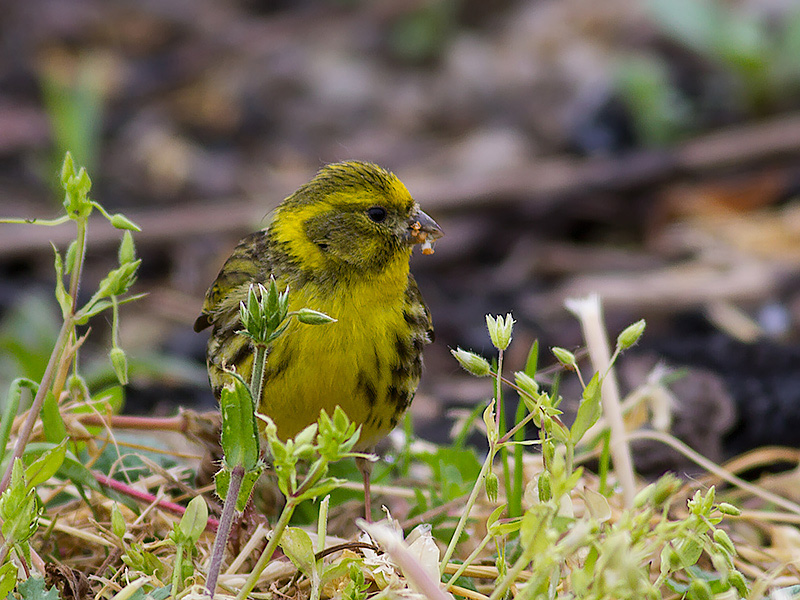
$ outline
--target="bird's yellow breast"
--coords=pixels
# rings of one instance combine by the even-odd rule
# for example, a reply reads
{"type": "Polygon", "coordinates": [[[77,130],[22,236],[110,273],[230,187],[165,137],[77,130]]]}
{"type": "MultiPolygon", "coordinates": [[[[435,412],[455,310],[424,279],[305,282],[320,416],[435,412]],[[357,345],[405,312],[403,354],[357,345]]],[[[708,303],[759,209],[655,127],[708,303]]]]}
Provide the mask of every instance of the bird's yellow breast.
{"type": "MultiPolygon", "coordinates": [[[[410,344],[402,337],[407,335],[408,325],[404,322],[405,290],[408,284],[408,256],[400,256],[397,267],[365,280],[323,289],[310,283],[290,292],[290,311],[306,307],[324,312],[338,321],[326,325],[310,326],[293,321],[288,330],[274,343],[267,360],[260,411],[273,419],[282,438],[291,438],[304,428],[317,420],[323,408],[330,416],[338,404],[352,420],[363,427],[358,447],[369,448],[395,426],[402,411],[394,397],[393,369],[398,369],[398,344],[410,344]]],[[[407,384],[412,394],[418,382],[414,381],[407,384]]]]}

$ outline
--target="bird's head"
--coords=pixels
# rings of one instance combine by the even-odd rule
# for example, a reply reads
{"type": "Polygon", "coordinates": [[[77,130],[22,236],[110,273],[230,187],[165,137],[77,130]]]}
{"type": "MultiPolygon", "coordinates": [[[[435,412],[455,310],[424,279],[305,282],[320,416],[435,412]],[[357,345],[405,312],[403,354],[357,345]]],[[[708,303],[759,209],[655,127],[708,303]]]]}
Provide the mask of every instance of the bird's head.
{"type": "Polygon", "coordinates": [[[404,185],[394,174],[374,164],[354,161],[333,164],[322,168],[310,182],[302,186],[279,206],[272,227],[274,238],[296,262],[305,268],[318,272],[353,270],[369,273],[382,271],[394,261],[409,256],[413,245],[421,243],[426,254],[432,252],[431,243],[443,234],[437,223],[421,210],[404,185]]]}

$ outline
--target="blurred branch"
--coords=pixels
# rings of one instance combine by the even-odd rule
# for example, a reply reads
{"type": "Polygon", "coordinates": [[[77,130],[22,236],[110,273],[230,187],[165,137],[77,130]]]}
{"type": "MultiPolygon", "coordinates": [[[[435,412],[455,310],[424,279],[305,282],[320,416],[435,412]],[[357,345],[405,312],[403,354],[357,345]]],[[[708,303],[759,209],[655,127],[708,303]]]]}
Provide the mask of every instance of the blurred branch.
{"type": "MultiPolygon", "coordinates": [[[[800,112],[756,124],[741,126],[708,134],[671,149],[658,151],[648,150],[615,157],[585,158],[550,157],[529,166],[493,175],[446,177],[436,172],[425,178],[406,177],[408,187],[432,211],[460,210],[493,203],[537,203],[544,207],[570,196],[601,192],[619,192],[682,176],[695,175],[733,166],[741,167],[780,157],[800,155],[800,112]]],[[[143,230],[137,237],[137,244],[173,242],[177,239],[217,233],[243,233],[266,224],[265,215],[270,206],[237,198],[213,203],[193,203],[177,207],[125,212],[143,230]]],[[[12,256],[35,252],[50,252],[47,241],[52,241],[56,246],[65,247],[71,240],[69,226],[34,229],[21,226],[6,226],[0,241],[0,256],[12,256]]],[[[98,217],[92,224],[94,248],[116,246],[118,238],[114,228],[99,223],[104,218],[98,217]]],[[[282,198],[288,182],[283,180],[273,191],[266,190],[263,196],[274,204],[282,198]]],[[[16,215],[22,217],[39,215],[16,215]]]]}
{"type": "Polygon", "coordinates": [[[408,187],[432,211],[447,209],[462,209],[491,202],[539,202],[546,205],[568,195],[585,194],[598,191],[622,191],[685,175],[694,175],[729,166],[744,166],[777,157],[800,154],[800,113],[794,113],[768,121],[732,128],[704,135],[671,149],[641,151],[622,156],[581,159],[559,157],[545,158],[525,168],[489,176],[481,175],[448,179],[436,174],[427,179],[414,181],[412,177],[406,177],[408,187]]]}

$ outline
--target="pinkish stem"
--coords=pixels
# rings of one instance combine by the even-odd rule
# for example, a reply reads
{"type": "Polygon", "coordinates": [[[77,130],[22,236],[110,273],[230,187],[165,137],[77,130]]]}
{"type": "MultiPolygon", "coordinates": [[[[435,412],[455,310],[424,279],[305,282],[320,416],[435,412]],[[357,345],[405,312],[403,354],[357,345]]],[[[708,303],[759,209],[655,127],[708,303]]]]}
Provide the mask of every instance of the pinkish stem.
{"type": "MultiPolygon", "coordinates": [[[[185,507],[170,501],[159,499],[155,496],[149,493],[134,488],[122,482],[113,479],[99,472],[93,472],[94,476],[99,483],[143,503],[154,504],[163,510],[182,516],[185,512],[185,507]]],[[[205,529],[216,532],[219,525],[218,520],[210,516],[205,529]]]]}

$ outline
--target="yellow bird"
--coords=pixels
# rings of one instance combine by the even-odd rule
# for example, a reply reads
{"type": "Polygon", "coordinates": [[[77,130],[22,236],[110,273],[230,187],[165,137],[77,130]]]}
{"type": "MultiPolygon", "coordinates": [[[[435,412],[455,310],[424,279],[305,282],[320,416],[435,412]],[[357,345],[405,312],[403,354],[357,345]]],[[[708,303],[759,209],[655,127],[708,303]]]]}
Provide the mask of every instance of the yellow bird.
{"type": "MultiPolygon", "coordinates": [[[[338,320],[322,327],[306,327],[293,320],[287,331],[275,341],[268,352],[259,411],[273,419],[281,439],[290,439],[311,423],[316,422],[322,409],[331,415],[337,404],[362,429],[357,450],[369,451],[394,428],[413,399],[421,375],[423,347],[434,340],[430,315],[408,266],[414,244],[423,244],[423,253],[432,253],[432,242],[444,234],[436,222],[421,210],[404,185],[394,174],[374,164],[354,161],[329,165],[280,204],[269,227],[245,237],[230,256],[207,293],[195,330],[213,327],[207,350],[208,375],[217,398],[227,379],[222,366],[232,367],[248,381],[251,374],[254,350],[249,339],[236,333],[242,329],[238,305],[246,299],[250,284],[266,283],[274,275],[280,290],[289,285],[289,311],[308,306],[338,320]]],[[[370,518],[369,478],[372,464],[362,459],[357,463],[364,476],[366,517],[370,518]]]]}

